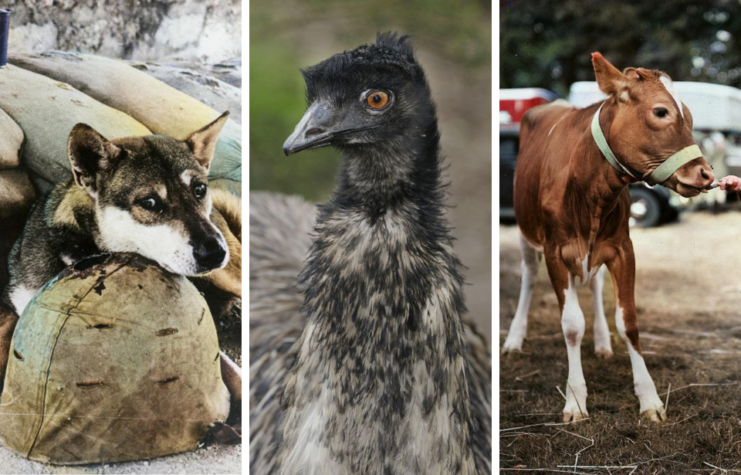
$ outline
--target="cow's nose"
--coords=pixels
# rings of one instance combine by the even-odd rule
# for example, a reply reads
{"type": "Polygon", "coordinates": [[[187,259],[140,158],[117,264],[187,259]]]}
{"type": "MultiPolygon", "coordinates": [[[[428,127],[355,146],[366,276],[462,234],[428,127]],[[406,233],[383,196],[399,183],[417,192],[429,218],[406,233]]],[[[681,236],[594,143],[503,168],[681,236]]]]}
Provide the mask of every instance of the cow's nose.
{"type": "Polygon", "coordinates": [[[226,251],[219,241],[216,239],[210,239],[195,246],[193,251],[196,262],[203,271],[215,269],[221,266],[226,256],[226,251]]]}
{"type": "Polygon", "coordinates": [[[704,165],[700,167],[700,173],[705,189],[709,186],[714,182],[715,178],[713,171],[709,165],[704,165]]]}

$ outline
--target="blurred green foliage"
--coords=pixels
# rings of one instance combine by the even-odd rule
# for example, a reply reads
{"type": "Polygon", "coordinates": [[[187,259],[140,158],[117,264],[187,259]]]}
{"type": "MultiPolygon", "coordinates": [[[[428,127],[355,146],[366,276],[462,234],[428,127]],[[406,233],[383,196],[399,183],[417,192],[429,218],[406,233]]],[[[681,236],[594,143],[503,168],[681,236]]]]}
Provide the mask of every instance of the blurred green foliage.
{"type": "Polygon", "coordinates": [[[415,36],[417,41],[472,70],[489,67],[491,55],[491,3],[487,0],[371,0],[362,2],[349,0],[286,0],[250,2],[250,188],[302,195],[312,201],[324,201],[333,188],[339,160],[338,153],[330,148],[304,152],[287,158],[283,154],[281,146],[305,112],[304,86],[300,69],[316,63],[336,53],[373,41],[378,31],[397,31],[415,36]]]}
{"type": "Polygon", "coordinates": [[[619,68],[639,66],[666,71],[674,80],[714,82],[739,87],[741,82],[741,3],[737,1],[715,0],[700,2],[693,0],[677,0],[658,2],[639,0],[501,0],[500,5],[500,75],[502,88],[521,87],[544,87],[565,96],[573,81],[594,80],[590,52],[598,51],[619,68]]]}
{"type": "Polygon", "coordinates": [[[250,189],[264,189],[292,194],[299,194],[313,201],[321,200],[332,187],[334,180],[332,170],[336,169],[339,159],[336,153],[328,148],[285,157],[281,146],[305,111],[304,86],[302,77],[297,66],[297,59],[286,49],[277,44],[266,42],[258,45],[251,44],[250,75],[250,189]]]}

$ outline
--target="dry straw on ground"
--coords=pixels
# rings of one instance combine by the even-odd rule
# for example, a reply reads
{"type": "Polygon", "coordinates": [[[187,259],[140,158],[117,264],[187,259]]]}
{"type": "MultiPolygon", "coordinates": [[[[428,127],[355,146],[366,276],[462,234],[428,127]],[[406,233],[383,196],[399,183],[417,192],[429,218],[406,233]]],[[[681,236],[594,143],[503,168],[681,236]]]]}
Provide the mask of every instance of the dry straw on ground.
{"type": "MultiPolygon", "coordinates": [[[[735,243],[741,230],[741,214],[736,211],[718,215],[699,213],[683,216],[682,222],[656,229],[632,231],[637,257],[636,302],[645,358],[660,395],[668,406],[668,420],[659,425],[640,419],[633,386],[630,362],[625,345],[615,336],[613,287],[607,278],[605,293],[605,308],[612,331],[615,356],[609,360],[596,359],[593,349],[591,300],[588,288],[579,289],[580,304],[586,316],[587,330],[582,347],[582,359],[589,392],[587,401],[588,419],[575,423],[560,423],[564,389],[568,368],[564,341],[561,335],[558,305],[542,263],[530,315],[529,336],[521,354],[504,355],[501,360],[500,391],[500,463],[503,473],[539,473],[626,474],[741,473],[741,255],[735,243]]],[[[500,260],[500,347],[516,308],[520,276],[516,226],[502,226],[500,260]]]]}

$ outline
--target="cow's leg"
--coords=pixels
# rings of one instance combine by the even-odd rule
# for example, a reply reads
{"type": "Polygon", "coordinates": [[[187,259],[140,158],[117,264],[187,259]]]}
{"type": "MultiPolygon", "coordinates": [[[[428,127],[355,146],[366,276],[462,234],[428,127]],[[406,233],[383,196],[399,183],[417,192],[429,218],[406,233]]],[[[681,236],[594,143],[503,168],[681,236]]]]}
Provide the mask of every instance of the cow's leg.
{"type": "Polygon", "coordinates": [[[522,254],[522,261],[521,266],[522,272],[521,289],[517,309],[508,334],[503,347],[503,352],[521,351],[523,342],[527,332],[527,324],[528,314],[531,302],[533,290],[538,269],[538,253],[521,235],[520,240],[520,246],[522,254]]]}
{"type": "Polygon", "coordinates": [[[603,265],[589,283],[592,294],[592,299],[594,314],[594,334],[595,354],[600,358],[609,358],[613,356],[613,352],[611,348],[610,334],[604,310],[603,299],[604,276],[606,269],[603,265]]]}
{"type": "Polygon", "coordinates": [[[635,261],[632,244],[627,238],[626,243],[618,252],[615,258],[608,262],[608,268],[612,275],[616,298],[616,327],[619,335],[626,342],[632,366],[635,392],[640,404],[640,413],[648,419],[658,422],[666,419],[665,409],[657,393],[655,385],[648,371],[641,352],[634,297],[635,271],[635,261]]]}
{"type": "Polygon", "coordinates": [[[562,329],[566,343],[569,368],[566,389],[566,403],[563,410],[563,422],[577,421],[587,417],[588,413],[586,404],[587,394],[587,389],[581,362],[581,344],[585,330],[585,321],[583,313],[579,305],[576,289],[574,276],[570,274],[561,260],[560,252],[546,252],[546,262],[550,279],[557,296],[561,312],[562,329]]]}

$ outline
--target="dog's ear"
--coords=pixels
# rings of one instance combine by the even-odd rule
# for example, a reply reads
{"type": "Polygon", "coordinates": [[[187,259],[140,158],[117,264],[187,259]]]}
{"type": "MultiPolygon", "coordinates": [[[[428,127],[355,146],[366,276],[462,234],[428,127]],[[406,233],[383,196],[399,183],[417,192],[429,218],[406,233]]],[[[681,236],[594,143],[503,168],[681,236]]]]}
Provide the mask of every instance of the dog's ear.
{"type": "Polygon", "coordinates": [[[118,156],[121,150],[88,125],[80,123],[73,127],[68,140],[68,154],[74,179],[77,185],[86,190],[93,196],[97,193],[101,174],[109,167],[118,156]]]}
{"type": "Polygon", "coordinates": [[[208,170],[211,162],[214,156],[218,136],[229,116],[228,110],[211,123],[200,129],[192,133],[185,141],[188,146],[195,157],[202,166],[208,170]]]}

